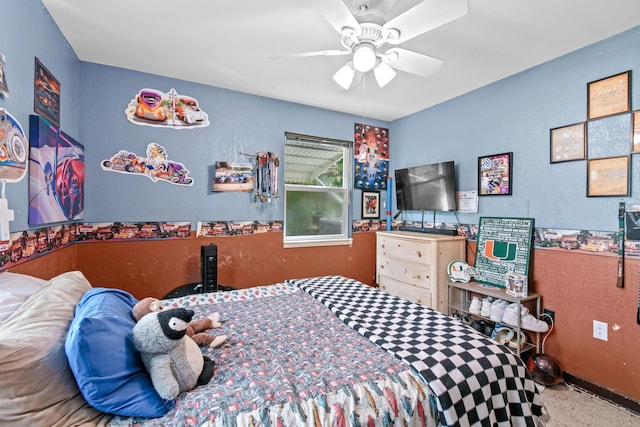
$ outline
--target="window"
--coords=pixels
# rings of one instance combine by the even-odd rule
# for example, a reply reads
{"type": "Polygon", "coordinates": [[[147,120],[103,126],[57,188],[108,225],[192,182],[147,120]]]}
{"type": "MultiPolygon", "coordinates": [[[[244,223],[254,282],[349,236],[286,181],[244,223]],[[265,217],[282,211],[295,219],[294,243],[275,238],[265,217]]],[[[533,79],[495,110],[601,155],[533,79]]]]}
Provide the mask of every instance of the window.
{"type": "Polygon", "coordinates": [[[284,178],[285,193],[284,240],[285,247],[351,244],[350,207],[351,157],[352,143],[348,141],[333,140],[290,133],[285,133],[284,178]]]}

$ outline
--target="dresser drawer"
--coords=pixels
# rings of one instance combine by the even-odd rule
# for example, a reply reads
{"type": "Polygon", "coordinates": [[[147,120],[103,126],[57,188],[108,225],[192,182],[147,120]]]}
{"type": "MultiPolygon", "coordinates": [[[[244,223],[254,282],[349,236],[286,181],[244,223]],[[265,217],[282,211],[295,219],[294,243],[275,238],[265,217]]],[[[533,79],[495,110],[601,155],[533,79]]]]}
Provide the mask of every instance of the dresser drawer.
{"type": "Polygon", "coordinates": [[[416,241],[396,238],[379,235],[378,248],[381,254],[392,257],[407,261],[419,263],[425,263],[429,262],[429,257],[432,251],[431,242],[427,241],[416,241]]]}
{"type": "Polygon", "coordinates": [[[428,307],[431,307],[431,294],[428,290],[392,279],[383,275],[378,275],[378,282],[380,289],[391,294],[428,307]]]}
{"type": "Polygon", "coordinates": [[[432,284],[431,273],[431,267],[427,264],[420,264],[412,262],[407,262],[381,255],[377,257],[377,268],[379,273],[395,279],[401,282],[405,282],[424,289],[431,289],[432,284]]]}

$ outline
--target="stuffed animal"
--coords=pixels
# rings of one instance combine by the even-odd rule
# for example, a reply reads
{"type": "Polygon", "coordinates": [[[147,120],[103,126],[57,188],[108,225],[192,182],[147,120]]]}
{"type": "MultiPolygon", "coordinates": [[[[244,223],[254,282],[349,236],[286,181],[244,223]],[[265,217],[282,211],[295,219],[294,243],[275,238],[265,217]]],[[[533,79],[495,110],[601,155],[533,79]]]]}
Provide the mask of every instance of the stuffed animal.
{"type": "Polygon", "coordinates": [[[145,366],[151,377],[155,390],[165,400],[175,399],[180,393],[208,383],[214,374],[214,361],[203,355],[198,345],[190,338],[186,336],[187,326],[192,319],[194,311],[183,308],[176,308],[149,313],[143,316],[133,328],[133,339],[135,347],[140,353],[145,366]]]}
{"type": "MultiPolygon", "coordinates": [[[[227,335],[216,336],[202,332],[208,329],[217,328],[221,327],[218,313],[214,313],[203,319],[190,322],[187,326],[186,335],[192,338],[199,346],[207,346],[215,348],[219,347],[227,341],[227,335]]],[[[140,319],[145,315],[151,312],[158,312],[165,309],[160,300],[152,297],[145,297],[136,304],[132,310],[132,314],[137,323],[140,319]]]]}

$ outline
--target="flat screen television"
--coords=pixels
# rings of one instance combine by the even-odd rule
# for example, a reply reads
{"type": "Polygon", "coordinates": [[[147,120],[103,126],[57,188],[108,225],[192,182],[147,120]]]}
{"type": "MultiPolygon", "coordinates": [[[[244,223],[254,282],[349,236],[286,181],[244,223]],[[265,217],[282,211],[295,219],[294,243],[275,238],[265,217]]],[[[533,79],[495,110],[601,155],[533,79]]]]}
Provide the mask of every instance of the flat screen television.
{"type": "Polygon", "coordinates": [[[420,210],[425,211],[456,211],[456,186],[454,161],[443,162],[395,170],[396,202],[398,211],[420,210]]]}

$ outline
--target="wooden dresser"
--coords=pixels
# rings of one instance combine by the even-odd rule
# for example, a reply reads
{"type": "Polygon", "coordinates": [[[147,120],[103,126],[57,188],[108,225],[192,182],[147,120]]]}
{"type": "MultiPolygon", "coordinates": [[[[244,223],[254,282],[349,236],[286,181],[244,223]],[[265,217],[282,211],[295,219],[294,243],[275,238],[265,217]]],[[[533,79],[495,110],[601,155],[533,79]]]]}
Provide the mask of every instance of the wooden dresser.
{"type": "Polygon", "coordinates": [[[377,242],[376,259],[376,280],[381,289],[389,293],[435,309],[443,313],[447,313],[447,283],[449,279],[446,268],[451,260],[466,260],[466,239],[461,236],[452,236],[405,231],[381,231],[376,233],[377,242]]]}

